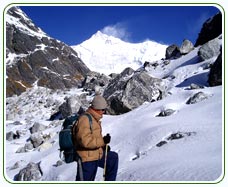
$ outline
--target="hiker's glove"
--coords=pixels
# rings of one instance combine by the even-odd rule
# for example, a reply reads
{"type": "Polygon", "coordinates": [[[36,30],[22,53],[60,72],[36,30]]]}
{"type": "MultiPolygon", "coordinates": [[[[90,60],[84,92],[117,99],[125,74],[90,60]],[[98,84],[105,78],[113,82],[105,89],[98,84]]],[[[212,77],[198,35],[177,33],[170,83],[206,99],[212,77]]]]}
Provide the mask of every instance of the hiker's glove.
{"type": "MultiPolygon", "coordinates": [[[[107,151],[108,153],[111,149],[111,148],[108,144],[107,151]]],[[[103,151],[106,151],[106,146],[101,147],[103,148],[103,151]]]]}
{"type": "Polygon", "coordinates": [[[111,139],[111,137],[108,133],[107,135],[103,137],[104,143],[106,144],[110,143],[111,139]]]}

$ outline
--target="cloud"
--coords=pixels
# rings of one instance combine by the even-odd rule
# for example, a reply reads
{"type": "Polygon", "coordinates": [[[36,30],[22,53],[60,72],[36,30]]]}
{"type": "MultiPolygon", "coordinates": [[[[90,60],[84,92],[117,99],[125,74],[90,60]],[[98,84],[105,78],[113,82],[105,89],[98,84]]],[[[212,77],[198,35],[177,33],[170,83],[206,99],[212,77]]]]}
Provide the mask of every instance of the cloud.
{"type": "Polygon", "coordinates": [[[101,32],[110,36],[112,36],[120,39],[125,41],[129,41],[130,39],[130,34],[127,30],[127,26],[123,23],[118,23],[114,25],[109,25],[104,27],[101,31],[101,32]]]}

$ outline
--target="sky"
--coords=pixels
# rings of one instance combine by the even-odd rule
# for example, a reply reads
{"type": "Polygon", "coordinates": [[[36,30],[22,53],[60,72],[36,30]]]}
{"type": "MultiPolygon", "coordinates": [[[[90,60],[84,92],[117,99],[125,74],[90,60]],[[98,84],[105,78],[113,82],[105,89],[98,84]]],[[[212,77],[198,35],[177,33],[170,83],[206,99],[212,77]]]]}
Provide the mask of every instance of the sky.
{"type": "Polygon", "coordinates": [[[140,5],[134,6],[78,6],[20,6],[21,9],[32,19],[34,23],[50,36],[59,40],[71,46],[79,44],[88,39],[99,30],[106,34],[114,36],[127,42],[136,43],[142,42],[146,40],[152,40],[160,43],[169,45],[174,44],[180,45],[184,39],[189,39],[194,44],[201,29],[204,22],[209,18],[219,12],[219,8],[212,6],[154,6],[142,6],[140,5]]]}

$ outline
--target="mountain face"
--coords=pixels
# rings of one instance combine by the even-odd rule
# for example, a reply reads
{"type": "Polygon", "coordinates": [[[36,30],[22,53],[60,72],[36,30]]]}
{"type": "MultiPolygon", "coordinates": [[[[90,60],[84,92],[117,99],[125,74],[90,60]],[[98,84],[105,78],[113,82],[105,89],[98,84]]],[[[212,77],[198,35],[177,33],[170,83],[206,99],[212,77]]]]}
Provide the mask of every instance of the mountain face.
{"type": "Polygon", "coordinates": [[[196,47],[200,45],[202,45],[211,40],[217,37],[222,34],[222,16],[221,12],[210,18],[205,22],[204,23],[202,28],[196,41],[195,46],[196,47]]]}
{"type": "Polygon", "coordinates": [[[25,15],[19,7],[12,7],[7,11],[6,18],[6,73],[7,77],[6,82],[6,93],[7,97],[15,94],[19,95],[28,88],[35,86],[41,86],[53,89],[61,89],[75,87],[79,86],[87,73],[90,71],[81,60],[73,49],[65,44],[50,37],[39,28],[25,15]]]}
{"type": "Polygon", "coordinates": [[[99,72],[108,75],[112,73],[121,73],[125,68],[130,67],[134,69],[137,69],[143,65],[147,61],[152,62],[160,59],[165,57],[165,53],[167,46],[151,41],[146,41],[142,43],[131,43],[125,42],[115,37],[106,35],[99,31],[90,38],[84,42],[79,45],[71,47],[77,52],[79,56],[83,61],[91,70],[99,72]]]}

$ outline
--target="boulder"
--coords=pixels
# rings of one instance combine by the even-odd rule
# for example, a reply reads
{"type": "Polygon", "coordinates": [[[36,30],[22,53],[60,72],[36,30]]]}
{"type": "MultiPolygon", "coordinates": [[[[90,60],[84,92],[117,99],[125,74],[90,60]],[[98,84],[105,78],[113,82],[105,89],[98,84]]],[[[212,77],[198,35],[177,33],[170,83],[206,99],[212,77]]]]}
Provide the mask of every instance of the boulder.
{"type": "Polygon", "coordinates": [[[164,90],[162,82],[163,83],[161,79],[154,78],[149,75],[144,71],[135,73],[133,72],[135,71],[130,68],[126,68],[123,72],[110,82],[110,83],[107,87],[104,92],[104,96],[106,99],[108,103],[109,109],[108,107],[108,112],[111,114],[120,114],[125,113],[134,109],[141,105],[145,102],[152,102],[162,98],[164,90]]]}
{"type": "Polygon", "coordinates": [[[104,88],[107,86],[111,79],[111,77],[107,76],[106,75],[95,72],[91,72],[89,73],[88,73],[84,81],[83,80],[83,84],[82,86],[84,91],[89,92],[90,95],[94,93],[97,86],[101,87],[100,88],[101,93],[99,94],[103,94],[104,88]]]}
{"type": "Polygon", "coordinates": [[[73,95],[69,97],[65,98],[65,102],[61,105],[60,104],[59,111],[61,114],[62,119],[63,118],[67,118],[65,117],[72,115],[74,113],[80,113],[84,111],[89,105],[89,101],[87,101],[85,93],[81,95],[73,95]]]}
{"type": "Polygon", "coordinates": [[[17,129],[16,133],[15,133],[12,131],[6,133],[6,140],[11,141],[15,139],[19,139],[20,137],[20,133],[17,129]]]}
{"type": "Polygon", "coordinates": [[[39,132],[31,134],[30,138],[31,142],[32,143],[34,148],[35,148],[41,145],[44,141],[43,135],[39,132]]]}
{"type": "Polygon", "coordinates": [[[209,59],[215,56],[218,56],[220,54],[221,42],[219,38],[216,38],[212,40],[201,46],[198,52],[198,56],[200,57],[202,61],[209,59]]]}
{"type": "Polygon", "coordinates": [[[37,164],[32,162],[30,163],[26,166],[26,167],[19,171],[19,172],[15,177],[16,180],[19,181],[40,181],[42,177],[42,172],[39,165],[40,165],[39,163],[37,164]]]}
{"type": "Polygon", "coordinates": [[[44,125],[37,122],[36,121],[30,129],[31,134],[38,132],[40,132],[44,131],[47,127],[44,125]]]}
{"type": "Polygon", "coordinates": [[[186,39],[185,39],[182,44],[180,48],[180,53],[183,55],[187,54],[193,50],[194,48],[194,46],[191,41],[190,41],[186,39]]]}
{"type": "Polygon", "coordinates": [[[194,104],[202,101],[208,99],[208,95],[206,95],[206,94],[202,92],[199,92],[195,94],[191,97],[190,97],[186,103],[187,104],[194,104]]]}
{"type": "Polygon", "coordinates": [[[166,59],[168,59],[175,58],[173,59],[178,58],[180,57],[180,50],[178,46],[174,44],[169,46],[166,48],[166,54],[165,55],[166,59]]]}
{"type": "Polygon", "coordinates": [[[171,109],[164,109],[166,110],[162,110],[157,116],[158,117],[164,117],[172,115],[174,112],[175,114],[175,110],[171,109]]]}

